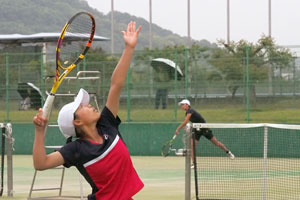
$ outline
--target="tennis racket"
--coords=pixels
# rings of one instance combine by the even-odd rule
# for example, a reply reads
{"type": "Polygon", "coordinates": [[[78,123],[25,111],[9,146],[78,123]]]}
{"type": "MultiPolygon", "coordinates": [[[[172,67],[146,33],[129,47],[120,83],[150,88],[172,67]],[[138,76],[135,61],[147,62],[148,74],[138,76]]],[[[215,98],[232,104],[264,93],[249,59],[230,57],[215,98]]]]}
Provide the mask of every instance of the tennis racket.
{"type": "Polygon", "coordinates": [[[172,146],[177,135],[175,134],[172,139],[165,142],[162,147],[161,151],[161,155],[165,157],[166,157],[170,154],[172,147],[172,146]]]}
{"type": "Polygon", "coordinates": [[[86,12],[79,12],[72,17],[65,25],[62,30],[57,43],[56,52],[56,72],[53,86],[50,93],[47,98],[45,103],[43,107],[43,117],[47,117],[49,119],[50,114],[55,97],[56,92],[63,80],[84,58],[90,47],[92,43],[94,38],[95,30],[96,26],[94,17],[90,14],[86,12]]]}

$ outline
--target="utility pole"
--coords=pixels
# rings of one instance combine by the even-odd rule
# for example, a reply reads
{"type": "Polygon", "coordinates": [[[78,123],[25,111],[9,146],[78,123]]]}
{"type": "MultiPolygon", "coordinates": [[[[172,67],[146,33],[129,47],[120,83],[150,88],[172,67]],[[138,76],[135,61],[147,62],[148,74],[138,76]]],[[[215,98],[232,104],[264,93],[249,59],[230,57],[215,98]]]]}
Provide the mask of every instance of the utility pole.
{"type": "Polygon", "coordinates": [[[151,51],[152,47],[152,0],[149,0],[149,48],[151,51]]]}
{"type": "Polygon", "coordinates": [[[269,0],[269,37],[273,36],[272,35],[271,26],[272,19],[271,21],[271,0],[269,0]]]}
{"type": "Polygon", "coordinates": [[[190,0],[187,0],[187,31],[188,41],[189,39],[188,44],[189,42],[188,46],[192,45],[191,44],[191,40],[190,29],[190,0]]]}
{"type": "Polygon", "coordinates": [[[227,0],[227,44],[231,43],[230,42],[230,0],[227,0]]]}

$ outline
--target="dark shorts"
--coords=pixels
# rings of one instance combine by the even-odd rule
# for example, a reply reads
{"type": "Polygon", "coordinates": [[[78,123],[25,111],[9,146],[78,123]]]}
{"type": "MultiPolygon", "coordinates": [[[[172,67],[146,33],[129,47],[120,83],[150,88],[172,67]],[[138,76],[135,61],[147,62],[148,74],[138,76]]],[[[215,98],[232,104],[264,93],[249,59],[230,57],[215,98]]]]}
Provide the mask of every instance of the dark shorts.
{"type": "Polygon", "coordinates": [[[193,131],[195,134],[195,138],[198,142],[199,141],[201,136],[203,135],[204,136],[209,140],[211,140],[214,136],[211,130],[206,128],[203,128],[199,130],[193,129],[193,131]]]}

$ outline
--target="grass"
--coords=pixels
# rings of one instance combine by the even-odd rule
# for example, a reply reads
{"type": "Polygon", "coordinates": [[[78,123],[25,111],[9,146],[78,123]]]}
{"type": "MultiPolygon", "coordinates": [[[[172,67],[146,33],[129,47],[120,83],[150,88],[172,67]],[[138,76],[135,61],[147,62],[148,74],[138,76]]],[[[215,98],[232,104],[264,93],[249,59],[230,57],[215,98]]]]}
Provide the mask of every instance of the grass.
{"type": "MultiPolygon", "coordinates": [[[[254,105],[250,105],[249,112],[247,113],[245,105],[241,102],[228,99],[226,100],[200,102],[202,101],[194,102],[193,107],[210,123],[239,123],[248,122],[248,114],[250,119],[249,122],[256,123],[298,123],[299,121],[300,99],[288,99],[261,100],[254,105]]],[[[154,109],[154,103],[146,101],[148,102],[144,102],[132,103],[130,112],[127,111],[127,106],[126,102],[121,103],[119,113],[119,115],[123,122],[127,121],[134,122],[180,122],[185,118],[185,113],[174,103],[170,103],[167,109],[164,110],[160,109],[154,109]]],[[[33,117],[37,112],[36,110],[20,111],[18,109],[18,102],[11,101],[9,111],[10,112],[6,113],[5,102],[0,102],[2,103],[0,111],[0,122],[6,121],[7,117],[12,123],[23,122],[32,122],[33,117]]],[[[53,109],[51,117],[51,122],[55,122],[57,118],[58,109],[53,109]]],[[[104,105],[98,105],[101,107],[104,105]]]]}
{"type": "MultiPolygon", "coordinates": [[[[251,111],[249,114],[250,120],[249,122],[254,123],[299,123],[299,118],[300,114],[298,109],[292,108],[287,108],[283,109],[275,106],[272,108],[256,109],[251,111]]],[[[181,110],[177,110],[177,117],[173,109],[161,110],[157,110],[146,108],[142,108],[137,110],[132,110],[130,113],[130,122],[180,122],[184,119],[185,113],[181,110]]],[[[247,118],[247,114],[244,109],[238,108],[227,108],[195,108],[205,118],[207,122],[214,123],[239,123],[248,122],[247,118]]],[[[10,111],[9,116],[10,121],[14,123],[23,122],[32,122],[32,118],[38,112],[35,110],[28,111],[10,111]]],[[[128,121],[128,114],[126,110],[122,109],[119,111],[119,115],[122,121],[128,121]]],[[[51,117],[51,122],[55,122],[57,118],[58,110],[53,110],[51,117]]],[[[6,114],[4,111],[0,111],[0,121],[4,122],[6,118],[6,114]]]]}

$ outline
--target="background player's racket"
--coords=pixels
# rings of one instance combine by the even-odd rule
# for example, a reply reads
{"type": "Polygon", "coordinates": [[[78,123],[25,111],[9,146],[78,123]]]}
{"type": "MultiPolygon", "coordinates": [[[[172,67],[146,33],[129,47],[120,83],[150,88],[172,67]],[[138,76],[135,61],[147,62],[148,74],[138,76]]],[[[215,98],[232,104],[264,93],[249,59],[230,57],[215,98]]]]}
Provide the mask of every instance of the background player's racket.
{"type": "Polygon", "coordinates": [[[81,60],[83,60],[93,41],[96,26],[94,17],[90,14],[86,12],[79,12],[72,17],[65,25],[62,30],[59,38],[57,43],[56,52],[56,74],[54,79],[54,83],[50,93],[47,98],[43,108],[43,117],[47,117],[49,119],[50,114],[54,100],[56,92],[62,81],[70,72],[74,68],[76,67],[81,60]]]}
{"type": "Polygon", "coordinates": [[[165,157],[169,155],[171,151],[172,147],[172,146],[177,135],[175,134],[172,139],[164,143],[161,150],[161,155],[165,157]]]}

